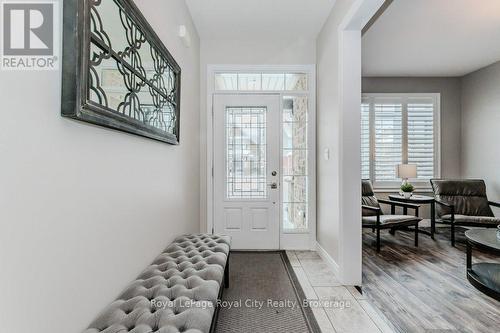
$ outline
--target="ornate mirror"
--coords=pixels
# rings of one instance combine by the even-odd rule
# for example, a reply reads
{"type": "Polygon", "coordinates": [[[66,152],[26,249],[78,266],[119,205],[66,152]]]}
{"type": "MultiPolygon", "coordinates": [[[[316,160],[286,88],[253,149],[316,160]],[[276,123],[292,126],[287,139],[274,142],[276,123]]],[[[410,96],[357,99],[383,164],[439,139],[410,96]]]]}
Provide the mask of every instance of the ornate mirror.
{"type": "Polygon", "coordinates": [[[174,144],[179,144],[180,92],[181,69],[132,0],[64,0],[64,33],[62,115],[76,119],[174,144]]]}

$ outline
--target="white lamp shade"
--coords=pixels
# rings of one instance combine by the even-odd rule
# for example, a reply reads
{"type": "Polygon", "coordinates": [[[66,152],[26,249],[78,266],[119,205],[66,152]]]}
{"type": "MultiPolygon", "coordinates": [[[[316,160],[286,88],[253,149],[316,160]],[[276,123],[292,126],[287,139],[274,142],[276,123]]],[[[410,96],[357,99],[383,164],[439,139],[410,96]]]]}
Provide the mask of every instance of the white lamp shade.
{"type": "Polygon", "coordinates": [[[417,166],[414,164],[398,164],[396,167],[396,173],[398,178],[405,179],[416,178],[417,176],[417,166]]]}

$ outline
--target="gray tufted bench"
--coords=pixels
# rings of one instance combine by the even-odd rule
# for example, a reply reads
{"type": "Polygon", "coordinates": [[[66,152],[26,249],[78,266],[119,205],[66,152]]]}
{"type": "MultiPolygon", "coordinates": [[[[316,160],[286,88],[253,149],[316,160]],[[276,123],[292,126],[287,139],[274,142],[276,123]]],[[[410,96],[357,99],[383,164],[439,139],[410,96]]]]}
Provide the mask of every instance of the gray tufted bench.
{"type": "Polygon", "coordinates": [[[230,238],[226,236],[202,234],[180,236],[160,254],[140,275],[136,280],[132,282],[112,304],[105,308],[84,333],[150,333],[154,332],[163,333],[207,333],[213,329],[216,317],[215,312],[218,298],[222,292],[222,285],[228,286],[230,238]]]}

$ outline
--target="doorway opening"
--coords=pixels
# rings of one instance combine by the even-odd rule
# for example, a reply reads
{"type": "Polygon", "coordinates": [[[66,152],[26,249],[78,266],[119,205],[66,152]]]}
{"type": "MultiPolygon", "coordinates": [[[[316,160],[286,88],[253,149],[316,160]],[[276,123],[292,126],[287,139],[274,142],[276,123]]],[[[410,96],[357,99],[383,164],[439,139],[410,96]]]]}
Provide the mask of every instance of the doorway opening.
{"type": "Polygon", "coordinates": [[[207,230],[232,236],[234,249],[255,250],[293,249],[298,250],[316,249],[316,243],[315,112],[315,65],[289,67],[209,66],[208,81],[208,95],[210,111],[208,141],[209,151],[207,164],[213,168],[207,184],[209,205],[207,230]]]}

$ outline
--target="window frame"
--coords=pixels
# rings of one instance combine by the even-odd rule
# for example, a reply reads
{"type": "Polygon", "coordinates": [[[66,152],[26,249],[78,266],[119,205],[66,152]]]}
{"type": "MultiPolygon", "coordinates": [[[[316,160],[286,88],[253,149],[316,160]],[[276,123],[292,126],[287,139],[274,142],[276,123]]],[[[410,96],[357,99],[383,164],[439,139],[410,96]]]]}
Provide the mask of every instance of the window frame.
{"type": "MultiPolygon", "coordinates": [[[[441,93],[362,93],[362,104],[369,104],[369,139],[370,143],[369,154],[370,158],[369,163],[369,177],[372,181],[375,191],[380,192],[395,191],[399,191],[401,181],[377,181],[375,178],[375,121],[374,105],[376,99],[396,100],[402,104],[402,162],[407,164],[408,158],[408,100],[414,98],[429,98],[433,100],[434,108],[434,131],[433,129],[435,147],[434,152],[434,178],[439,178],[441,174],[441,108],[440,103],[441,97],[441,93]]],[[[429,180],[408,179],[415,186],[416,190],[430,190],[431,186],[429,180]]]]}

